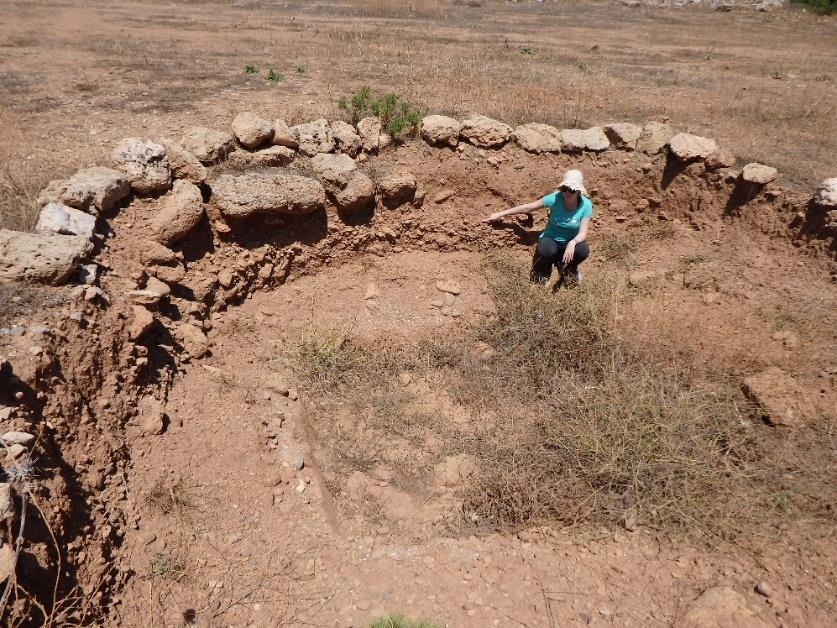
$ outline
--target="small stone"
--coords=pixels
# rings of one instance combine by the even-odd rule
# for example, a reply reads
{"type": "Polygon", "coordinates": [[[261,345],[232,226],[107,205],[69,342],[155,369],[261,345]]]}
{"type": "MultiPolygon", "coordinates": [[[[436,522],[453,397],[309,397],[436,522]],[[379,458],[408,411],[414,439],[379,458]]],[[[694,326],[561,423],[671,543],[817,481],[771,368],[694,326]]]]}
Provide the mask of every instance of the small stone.
{"type": "Polygon", "coordinates": [[[31,445],[35,440],[35,436],[26,432],[18,431],[11,431],[3,434],[1,438],[6,445],[19,444],[25,446],[31,445]]]}
{"type": "MultiPolygon", "coordinates": [[[[15,507],[11,492],[11,486],[7,483],[0,483],[0,522],[15,515],[15,507]]],[[[0,583],[2,583],[2,578],[0,578],[0,583]]]]}
{"type": "Polygon", "coordinates": [[[818,206],[833,208],[837,208],[837,177],[826,179],[817,187],[815,194],[814,201],[818,206]]]}
{"type": "Polygon", "coordinates": [[[433,199],[435,203],[440,204],[444,202],[453,197],[456,193],[454,190],[448,189],[442,191],[438,194],[433,199]]]}
{"type": "Polygon", "coordinates": [[[364,298],[367,300],[377,298],[381,293],[380,291],[374,283],[367,284],[366,292],[364,298]]]}
{"type": "Polygon", "coordinates": [[[771,588],[768,584],[761,580],[755,587],[755,591],[759,594],[765,597],[772,597],[773,593],[771,588]]]}
{"type": "Polygon", "coordinates": [[[461,287],[456,281],[452,280],[445,280],[436,282],[435,287],[440,291],[452,294],[453,295],[457,295],[461,294],[461,287]]]}
{"type": "Polygon", "coordinates": [[[155,277],[150,277],[146,283],[146,290],[149,290],[158,293],[163,296],[169,296],[171,289],[169,285],[155,277]]]}
{"type": "Polygon", "coordinates": [[[159,411],[151,410],[149,412],[143,415],[140,420],[140,428],[145,435],[159,435],[163,433],[164,427],[163,413],[159,411]]]}
{"type": "Polygon", "coordinates": [[[160,293],[149,290],[131,290],[126,295],[129,300],[135,303],[143,305],[156,305],[161,300],[162,296],[160,293]]]}
{"type": "Polygon", "coordinates": [[[306,482],[302,479],[300,478],[295,488],[295,492],[300,495],[304,493],[307,487],[307,486],[306,482]]]}
{"type": "Polygon", "coordinates": [[[154,322],[154,315],[144,307],[137,305],[132,306],[133,312],[133,319],[128,329],[129,336],[130,340],[134,341],[138,339],[151,327],[154,322]]]}
{"type": "Polygon", "coordinates": [[[16,459],[22,456],[27,450],[27,448],[20,444],[14,444],[6,448],[7,457],[12,459],[16,459]]]}
{"type": "Polygon", "coordinates": [[[41,209],[38,220],[35,226],[35,231],[39,233],[50,233],[81,236],[90,239],[94,235],[96,223],[96,217],[90,214],[57,202],[47,204],[41,209]]]}
{"type": "Polygon", "coordinates": [[[412,377],[410,373],[406,372],[401,372],[398,376],[399,384],[403,387],[407,386],[412,382],[412,377]]]}
{"type": "Polygon", "coordinates": [[[80,283],[88,285],[92,285],[96,283],[98,272],[98,264],[88,264],[78,266],[78,276],[80,283]]]}
{"type": "Polygon", "coordinates": [[[778,174],[777,169],[763,164],[753,162],[745,165],[742,171],[741,176],[743,180],[754,184],[763,185],[775,180],[778,174]]]}
{"type": "Polygon", "coordinates": [[[293,457],[291,461],[290,460],[290,465],[294,470],[299,471],[303,469],[305,465],[304,457],[300,453],[300,455],[293,457]]]}
{"type": "Polygon", "coordinates": [[[139,542],[143,545],[149,545],[154,542],[157,538],[156,533],[149,531],[145,531],[140,533],[138,537],[139,542]]]}

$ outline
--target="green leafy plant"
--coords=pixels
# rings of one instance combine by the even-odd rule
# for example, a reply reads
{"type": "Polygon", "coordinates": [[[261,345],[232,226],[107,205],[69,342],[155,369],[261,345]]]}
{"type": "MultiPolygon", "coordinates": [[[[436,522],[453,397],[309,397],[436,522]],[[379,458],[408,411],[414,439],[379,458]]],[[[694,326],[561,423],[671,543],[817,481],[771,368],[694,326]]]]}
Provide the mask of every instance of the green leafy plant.
{"type": "Polygon", "coordinates": [[[251,64],[246,64],[244,70],[246,74],[257,74],[259,69],[255,66],[251,64]]]}
{"type": "Polygon", "coordinates": [[[273,68],[270,68],[266,76],[266,80],[270,82],[276,83],[284,80],[283,75],[273,68]]]}
{"type": "Polygon", "coordinates": [[[377,97],[373,95],[369,86],[362,86],[356,90],[350,98],[342,97],[337,102],[338,109],[347,114],[354,124],[369,113],[379,118],[384,130],[395,139],[400,138],[405,132],[414,135],[418,132],[421,120],[427,113],[427,108],[400,98],[396,92],[389,92],[377,97]]]}
{"type": "Polygon", "coordinates": [[[535,50],[533,47],[529,46],[522,46],[520,49],[521,54],[528,55],[533,55],[535,54],[535,50]]]}
{"type": "Polygon", "coordinates": [[[818,14],[828,15],[837,12],[837,0],[791,0],[792,3],[804,6],[805,8],[809,9],[818,14]]]}
{"type": "Polygon", "coordinates": [[[299,75],[303,75],[305,72],[305,68],[301,67],[302,66],[297,66],[295,69],[295,73],[299,75]]]}
{"type": "Polygon", "coordinates": [[[438,624],[423,619],[413,620],[408,619],[399,613],[394,613],[374,618],[369,628],[441,628],[438,624]]]}

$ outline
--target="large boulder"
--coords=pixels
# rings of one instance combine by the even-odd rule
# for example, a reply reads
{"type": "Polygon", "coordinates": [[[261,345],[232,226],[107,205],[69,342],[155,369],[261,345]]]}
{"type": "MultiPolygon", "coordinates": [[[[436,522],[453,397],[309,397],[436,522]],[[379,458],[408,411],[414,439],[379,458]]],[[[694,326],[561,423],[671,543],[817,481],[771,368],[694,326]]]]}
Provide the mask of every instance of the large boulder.
{"type": "Polygon", "coordinates": [[[485,116],[476,114],[470,117],[462,122],[460,132],[461,136],[465,137],[470,143],[476,146],[485,148],[501,146],[511,138],[512,134],[512,128],[503,123],[485,116]]]}
{"type": "Polygon", "coordinates": [[[606,150],[609,146],[610,142],[601,127],[594,127],[587,129],[567,129],[561,130],[560,135],[562,145],[564,150],[570,152],[578,152],[586,150],[597,152],[606,150]]]}
{"type": "Polygon", "coordinates": [[[241,145],[248,149],[252,149],[268,142],[272,139],[274,131],[272,123],[262,118],[251,112],[242,112],[235,117],[232,123],[232,129],[235,136],[241,145]]]}
{"type": "Polygon", "coordinates": [[[205,182],[207,175],[207,169],[192,153],[188,151],[179,143],[169,139],[158,139],[157,143],[161,145],[165,148],[168,161],[174,178],[179,179],[183,179],[195,184],[201,184],[205,182]]]}
{"type": "Polygon", "coordinates": [[[415,176],[408,172],[397,172],[384,177],[380,180],[378,186],[383,204],[388,207],[393,208],[413,200],[417,186],[417,182],[415,176]]]}
{"type": "Polygon", "coordinates": [[[294,159],[296,155],[295,151],[288,147],[280,145],[275,145],[264,149],[253,152],[247,151],[236,151],[229,156],[228,163],[229,165],[236,168],[263,168],[285,166],[291,163],[294,159]]]}
{"type": "Polygon", "coordinates": [[[678,159],[682,161],[689,161],[705,159],[717,151],[718,147],[715,141],[712,139],[687,133],[678,133],[671,138],[668,144],[672,154],[678,159]]]}
{"type": "Polygon", "coordinates": [[[669,141],[674,135],[674,130],[670,125],[663,123],[653,121],[648,123],[644,126],[637,143],[637,150],[641,151],[649,155],[659,153],[667,145],[669,141]]]}
{"type": "Polygon", "coordinates": [[[319,154],[312,158],[311,163],[315,172],[322,182],[327,192],[334,193],[341,190],[346,187],[357,169],[357,165],[353,159],[347,155],[343,154],[319,154]]]}
{"type": "Polygon", "coordinates": [[[320,153],[329,153],[333,151],[335,147],[334,138],[330,127],[325,119],[320,119],[313,122],[297,125],[290,129],[298,143],[298,150],[303,154],[310,157],[320,153]]]}
{"type": "Polygon", "coordinates": [[[826,179],[817,187],[814,198],[814,202],[821,207],[832,208],[837,208],[837,177],[826,179]]]}
{"type": "Polygon", "coordinates": [[[151,223],[152,239],[167,246],[182,239],[192,231],[200,222],[204,214],[203,200],[200,189],[189,181],[177,180],[174,185],[173,189],[160,200],[160,210],[151,223]]]}
{"type": "Polygon", "coordinates": [[[353,157],[357,155],[362,149],[362,141],[360,135],[356,132],[355,127],[343,121],[333,121],[331,124],[332,133],[336,143],[337,150],[353,157]]]}
{"type": "Polygon", "coordinates": [[[538,154],[546,152],[560,152],[562,146],[560,136],[560,131],[554,127],[545,124],[535,123],[528,123],[515,128],[513,132],[513,136],[515,140],[524,150],[538,154]]]}
{"type": "Polygon", "coordinates": [[[352,176],[347,185],[341,190],[333,195],[335,203],[340,210],[347,211],[353,211],[365,208],[374,204],[375,188],[374,182],[363,172],[356,171],[352,176]]]}
{"type": "Polygon", "coordinates": [[[771,367],[759,373],[746,378],[743,383],[744,394],[761,408],[763,417],[772,424],[777,425],[795,427],[803,424],[811,417],[814,412],[813,406],[807,394],[791,375],[778,367],[771,367]]]}
{"type": "Polygon", "coordinates": [[[380,147],[380,140],[382,132],[382,128],[381,121],[376,117],[369,116],[362,119],[357,123],[357,129],[362,145],[363,150],[369,153],[376,153],[380,147]]]}
{"type": "Polygon", "coordinates": [[[0,229],[0,280],[28,281],[56,285],[62,284],[75,274],[78,265],[92,250],[93,246],[89,239],[81,236],[72,236],[51,234],[29,233],[0,229]]]}
{"type": "Polygon", "coordinates": [[[326,191],[332,195],[338,208],[345,210],[357,210],[374,202],[374,184],[368,176],[358,170],[355,162],[347,154],[318,154],[311,161],[314,170],[322,182],[326,191]]]}
{"type": "Polygon", "coordinates": [[[40,233],[48,233],[83,236],[88,239],[92,239],[95,229],[96,217],[60,203],[49,203],[41,209],[35,230],[40,233]]]}
{"type": "Polygon", "coordinates": [[[744,597],[728,587],[714,587],[707,590],[690,605],[675,623],[675,628],[770,628],[770,624],[763,620],[758,615],[748,604],[744,597]]]}
{"type": "Polygon", "coordinates": [[[47,186],[39,195],[37,201],[41,206],[54,202],[60,202],[68,206],[93,213],[101,211],[108,211],[130,194],[131,186],[127,176],[123,173],[113,169],[100,166],[95,166],[78,172],[67,180],[50,182],[47,186]]]}
{"type": "Polygon", "coordinates": [[[612,123],[604,127],[604,131],[611,143],[615,148],[632,151],[636,149],[638,140],[642,132],[642,128],[637,125],[630,123],[612,123]]]}
{"type": "Polygon", "coordinates": [[[439,115],[430,115],[422,119],[420,130],[421,137],[428,143],[432,145],[447,145],[453,147],[458,145],[460,133],[462,126],[458,121],[451,117],[439,115]]]}
{"type": "Polygon", "coordinates": [[[206,165],[216,163],[224,158],[235,149],[235,139],[228,133],[205,127],[198,126],[192,128],[184,134],[180,142],[183,147],[194,155],[201,163],[206,165]]]}
{"type": "Polygon", "coordinates": [[[296,150],[298,147],[297,139],[286,123],[284,119],[275,119],[273,125],[274,132],[272,142],[273,144],[287,147],[296,150]]]}
{"type": "Polygon", "coordinates": [[[225,217],[236,219],[249,217],[254,215],[275,213],[296,215],[310,213],[324,207],[326,200],[324,187],[316,180],[300,176],[268,171],[235,175],[221,175],[210,182],[213,193],[212,202],[225,217]]]}
{"type": "Polygon", "coordinates": [[[745,165],[742,171],[741,177],[744,181],[759,185],[764,185],[776,179],[778,173],[777,169],[763,164],[753,162],[745,165]]]}
{"type": "Polygon", "coordinates": [[[120,141],[111,153],[111,157],[117,169],[125,172],[134,191],[139,194],[158,194],[171,188],[172,174],[165,148],[160,144],[137,138],[127,138],[120,141]]]}

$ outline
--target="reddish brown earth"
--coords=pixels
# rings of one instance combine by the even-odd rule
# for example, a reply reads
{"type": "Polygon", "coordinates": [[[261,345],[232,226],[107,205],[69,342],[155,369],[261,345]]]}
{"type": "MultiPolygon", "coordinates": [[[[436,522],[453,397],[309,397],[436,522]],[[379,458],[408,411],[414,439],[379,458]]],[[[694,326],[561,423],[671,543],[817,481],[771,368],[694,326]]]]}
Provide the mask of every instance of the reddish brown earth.
{"type": "MultiPolygon", "coordinates": [[[[636,13],[595,5],[590,11],[628,22],[622,37],[678,26],[690,32],[689,54],[730,41],[736,27],[756,41],[810,27],[810,37],[789,37],[787,65],[796,71],[811,49],[823,56],[825,69],[804,64],[804,78],[822,110],[794,123],[784,109],[783,123],[792,139],[774,150],[783,162],[800,164],[791,190],[773,184],[752,198],[741,198],[730,184],[696,164],[682,171],[664,158],[612,151],[601,155],[531,157],[513,145],[497,151],[431,149],[417,141],[374,157],[360,167],[376,180],[393,169],[413,172],[426,194],[424,202],[348,220],[334,211],[277,226],[253,223],[222,239],[204,224],[182,248],[188,269],[184,284],[199,286],[225,269],[238,275],[230,289],[215,288],[205,308],[176,293],[156,329],[135,344],[127,338],[133,315],[123,297],[144,270],[138,251],[158,202],[138,198],[106,219],[113,232],[97,257],[112,305],[73,300],[66,289],[0,285],[0,326],[26,325],[23,336],[0,336],[0,352],[11,361],[19,381],[0,381],[0,403],[17,409],[12,424],[39,432],[34,493],[50,527],[31,515],[19,581],[48,606],[60,560],[56,625],[367,625],[376,613],[400,611],[451,626],[676,625],[704,590],[725,585],[744,596],[760,626],[828,626],[837,617],[833,507],[834,423],[837,404],[833,240],[806,211],[813,177],[832,176],[833,82],[813,79],[832,70],[833,23],[801,18],[636,13]],[[764,424],[752,425],[754,438],[787,455],[785,470],[815,505],[776,528],[753,526],[753,543],[708,544],[699,535],[641,527],[535,528],[510,535],[463,523],[456,489],[418,472],[446,463],[443,445],[429,431],[421,446],[385,438],[347,408],[328,416],[300,384],[296,351],[310,329],[337,329],[367,340],[461,334],[493,311],[479,266],[484,254],[501,248],[524,260],[544,217],[489,227],[479,219],[553,189],[562,170],[581,167],[596,206],[587,276],[649,273],[623,315],[625,334],[650,356],[672,354],[698,373],[722,369],[738,382],[771,366],[793,375],[810,410],[803,425],[790,429],[764,424]],[[206,329],[210,354],[191,360],[169,331],[180,318],[206,329]],[[434,285],[452,279],[463,288],[446,316],[429,302],[444,297],[434,285]],[[369,468],[346,470],[334,452],[342,447],[373,455],[369,468]],[[636,248],[617,260],[605,255],[610,238],[638,234],[636,248]],[[163,433],[146,421],[164,411],[163,433]],[[46,323],[52,331],[33,335],[35,323],[46,323]],[[67,318],[71,312],[83,312],[83,326],[67,318]],[[757,583],[767,583],[769,596],[754,592],[757,583]],[[494,167],[486,159],[499,154],[506,160],[494,167]],[[292,468],[301,452],[305,468],[292,468]]],[[[371,74],[358,70],[336,78],[327,65],[343,65],[337,49],[347,46],[346,63],[390,50],[360,19],[341,22],[324,7],[273,8],[195,3],[181,6],[109,4],[95,15],[85,6],[9,3],[4,7],[15,20],[4,22],[4,152],[35,186],[104,158],[115,140],[129,134],[176,136],[197,121],[226,129],[235,111],[248,108],[304,120],[335,113],[327,95],[347,93],[371,74]],[[282,53],[290,41],[306,52],[306,73],[270,90],[239,73],[244,63],[282,53]],[[147,40],[170,43],[144,56],[147,40]],[[317,61],[318,44],[330,53],[317,61]]],[[[670,115],[676,125],[717,107],[718,90],[708,88],[705,102],[681,85],[665,85],[666,106],[632,95],[628,102],[637,114],[670,115]]],[[[428,381],[406,383],[405,394],[466,434],[474,418],[428,381]]],[[[740,118],[707,117],[739,155],[769,160],[775,141],[743,127],[740,118]]],[[[685,68],[675,35],[649,49],[651,66],[685,68]]],[[[765,53],[751,42],[723,55],[745,55],[730,80],[743,82],[765,53]]],[[[800,93],[789,81],[752,79],[777,102],[800,93]]],[[[610,88],[608,109],[585,108],[582,118],[592,123],[620,112],[618,88],[610,88]]],[[[485,113],[512,112],[513,90],[506,87],[485,113]]],[[[455,48],[464,27],[437,25],[446,47],[455,48]]],[[[396,70],[399,76],[412,66],[410,47],[396,70]]],[[[509,123],[542,117],[516,109],[509,123]]],[[[480,108],[464,93],[455,110],[480,108]]],[[[497,87],[483,76],[481,95],[497,87]]],[[[502,12],[490,18],[501,26],[510,17],[502,12]]],[[[543,101],[534,113],[558,110],[543,101]]],[[[578,106],[600,100],[595,90],[578,106]]],[[[427,92],[420,81],[404,90],[427,92]]]]}

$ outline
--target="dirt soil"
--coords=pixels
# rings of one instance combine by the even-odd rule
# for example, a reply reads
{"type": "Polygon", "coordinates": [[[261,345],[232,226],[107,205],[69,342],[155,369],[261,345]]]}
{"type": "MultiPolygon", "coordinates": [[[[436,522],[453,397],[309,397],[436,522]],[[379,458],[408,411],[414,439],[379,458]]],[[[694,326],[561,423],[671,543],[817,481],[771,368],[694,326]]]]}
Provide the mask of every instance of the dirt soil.
{"type": "MultiPolygon", "coordinates": [[[[799,214],[814,182],[835,173],[835,22],[805,14],[649,10],[605,3],[542,3],[449,8],[441,15],[380,14],[337,3],[108,3],[97,7],[71,2],[5,2],[0,12],[0,155],[28,191],[105,158],[116,141],[126,136],[175,137],[196,123],[224,129],[242,109],[296,121],[338,116],[333,101],[363,83],[392,89],[453,115],[475,110],[512,123],[538,121],[565,126],[668,117],[676,127],[712,135],[745,161],[756,158],[781,167],[788,187],[756,198],[736,199],[732,185],[695,167],[674,169],[665,157],[613,151],[602,155],[532,157],[514,145],[495,151],[431,149],[417,141],[375,157],[361,167],[376,180],[391,170],[410,170],[426,194],[424,205],[377,211],[352,223],[330,210],[308,222],[267,230],[257,224],[222,242],[205,228],[182,251],[192,296],[175,292],[162,315],[173,321],[193,321],[208,333],[209,353],[197,360],[160,324],[141,342],[129,342],[130,309],[74,301],[67,289],[0,286],[0,328],[21,324],[27,332],[0,336],[0,351],[13,362],[22,388],[0,390],[0,402],[43,424],[39,500],[53,528],[32,524],[31,560],[21,570],[48,600],[57,560],[50,537],[58,536],[65,581],[59,587],[66,613],[57,622],[128,626],[367,626],[374,615],[397,611],[450,626],[675,626],[703,591],[724,585],[745,596],[753,626],[829,626],[837,618],[834,527],[837,366],[833,241],[804,231],[799,214]],[[814,506],[777,528],[753,527],[754,542],[706,543],[695,531],[675,534],[651,528],[542,526],[508,534],[463,522],[458,470],[437,430],[395,440],[347,405],[331,413],[301,385],[298,356],[301,341],[315,330],[331,330],[373,342],[459,335],[494,312],[480,260],[500,248],[525,261],[543,218],[487,226],[478,219],[552,190],[560,171],[581,166],[596,207],[587,274],[615,276],[635,294],[623,318],[626,337],[650,356],[671,355],[697,375],[722,370],[736,380],[777,366],[794,376],[811,411],[806,424],[790,430],[759,422],[752,435],[786,456],[786,477],[814,506]],[[237,277],[210,307],[193,294],[226,269],[237,277]],[[273,86],[262,77],[268,65],[280,69],[285,79],[273,86]],[[459,294],[438,290],[439,281],[456,281],[459,294]],[[244,75],[247,63],[258,64],[261,75],[244,75]],[[47,322],[52,331],[34,333],[32,325],[47,322]]],[[[137,199],[106,218],[111,233],[98,254],[104,291],[116,297],[133,288],[145,269],[138,253],[157,201],[137,199]]],[[[406,397],[449,428],[466,434],[476,419],[430,382],[393,372],[406,397]]]]}

